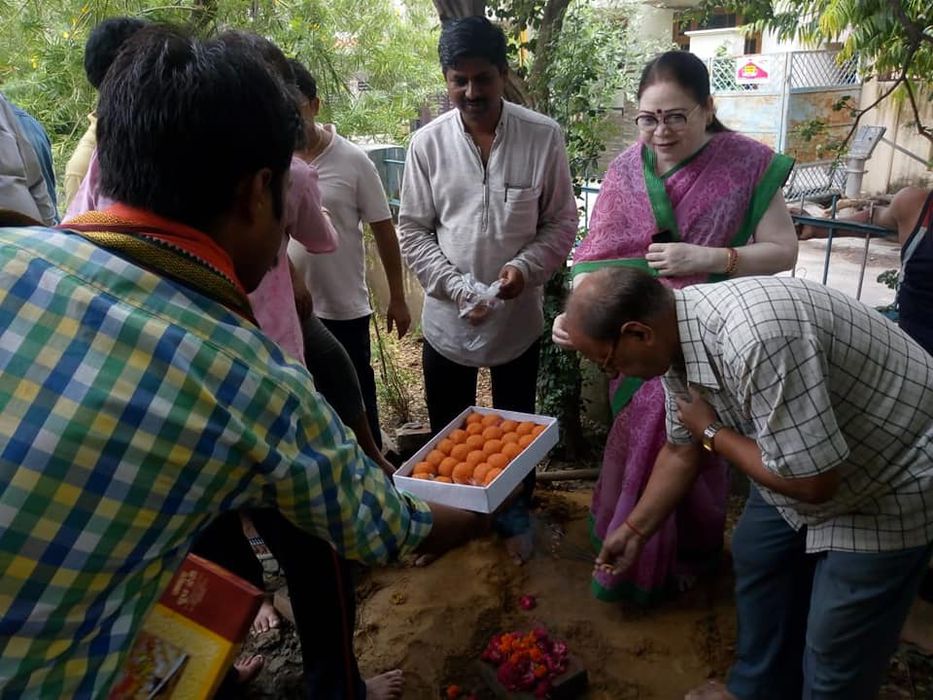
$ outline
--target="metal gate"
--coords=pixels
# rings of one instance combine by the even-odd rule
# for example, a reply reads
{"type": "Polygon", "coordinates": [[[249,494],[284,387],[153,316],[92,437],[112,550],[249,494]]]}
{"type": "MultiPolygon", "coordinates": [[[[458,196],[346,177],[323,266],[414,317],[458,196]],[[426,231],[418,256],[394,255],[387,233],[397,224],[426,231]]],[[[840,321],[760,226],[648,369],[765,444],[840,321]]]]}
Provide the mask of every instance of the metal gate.
{"type": "Polygon", "coordinates": [[[838,108],[843,103],[858,105],[861,89],[856,58],[838,62],[838,51],[797,51],[786,53],[712,58],[709,62],[712,92],[715,96],[718,116],[726,125],[798,160],[786,195],[794,199],[803,194],[814,196],[840,191],[844,184],[844,169],[820,152],[830,143],[843,137],[851,126],[852,119],[848,107],[838,108]],[[768,79],[749,84],[743,83],[738,76],[740,62],[757,62],[768,66],[768,79]],[[803,128],[818,120],[826,126],[808,141],[802,133],[803,128]]]}

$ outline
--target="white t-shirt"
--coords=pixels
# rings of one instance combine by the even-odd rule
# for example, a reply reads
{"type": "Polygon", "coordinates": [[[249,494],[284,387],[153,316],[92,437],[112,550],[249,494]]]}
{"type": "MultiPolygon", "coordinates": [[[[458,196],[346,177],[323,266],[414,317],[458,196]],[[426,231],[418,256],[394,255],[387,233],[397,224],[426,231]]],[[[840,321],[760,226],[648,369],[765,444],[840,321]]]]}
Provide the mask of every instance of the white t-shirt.
{"type": "Polygon", "coordinates": [[[332,320],[351,320],[372,314],[366,280],[366,266],[362,224],[388,220],[391,215],[377,170],[364,151],[336,133],[332,124],[325,127],[333,136],[331,142],[312,163],[318,171],[322,205],[330,213],[332,222],[339,236],[339,245],[336,251],[326,254],[310,255],[299,242],[290,241],[288,255],[304,280],[312,296],[315,312],[320,318],[332,320]]]}

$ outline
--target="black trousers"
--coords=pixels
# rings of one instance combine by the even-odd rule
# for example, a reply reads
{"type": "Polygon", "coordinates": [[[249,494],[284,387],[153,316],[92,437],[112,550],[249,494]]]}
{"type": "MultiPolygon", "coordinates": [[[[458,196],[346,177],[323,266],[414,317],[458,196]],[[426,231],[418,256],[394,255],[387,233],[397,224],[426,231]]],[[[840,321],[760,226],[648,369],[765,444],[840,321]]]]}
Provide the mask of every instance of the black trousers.
{"type": "Polygon", "coordinates": [[[336,412],[343,423],[351,426],[366,413],[359,382],[357,370],[345,349],[318,317],[311,313],[301,321],[304,345],[306,365],[314,380],[315,387],[336,412]]]}
{"type": "MultiPolygon", "coordinates": [[[[353,635],[355,620],[355,590],[351,565],[336,554],[329,544],[308,534],[295,526],[273,508],[248,511],[256,529],[284,571],[302,651],[305,681],[308,697],[317,700],[363,700],[366,695],[365,682],[360,675],[353,647],[353,635]]],[[[195,542],[190,551],[222,566],[260,588],[264,588],[262,568],[243,533],[237,512],[228,512],[215,519],[195,542]]]]}
{"type": "MultiPolygon", "coordinates": [[[[438,433],[468,406],[475,405],[478,369],[456,363],[443,356],[425,340],[422,353],[426,400],[432,433],[438,433]]],[[[536,340],[528,349],[515,359],[504,364],[490,368],[493,406],[498,409],[534,414],[540,348],[540,341],[536,340]]],[[[530,526],[529,513],[536,480],[534,470],[524,479],[522,499],[496,518],[495,527],[500,534],[507,537],[525,532],[530,526]]]]}
{"type": "MultiPolygon", "coordinates": [[[[453,362],[442,355],[425,340],[423,346],[423,368],[427,406],[432,432],[437,433],[467,407],[475,404],[478,369],[453,362]]],[[[535,341],[530,348],[514,359],[502,365],[490,368],[492,388],[493,408],[528,413],[533,413],[535,409],[536,386],[540,351],[540,341],[535,341]]]]}
{"type": "Polygon", "coordinates": [[[320,319],[323,324],[337,339],[349,355],[357,374],[369,425],[378,448],[382,450],[382,435],[379,422],[375,377],[371,362],[371,345],[369,329],[371,314],[357,319],[347,320],[338,320],[320,319]]]}

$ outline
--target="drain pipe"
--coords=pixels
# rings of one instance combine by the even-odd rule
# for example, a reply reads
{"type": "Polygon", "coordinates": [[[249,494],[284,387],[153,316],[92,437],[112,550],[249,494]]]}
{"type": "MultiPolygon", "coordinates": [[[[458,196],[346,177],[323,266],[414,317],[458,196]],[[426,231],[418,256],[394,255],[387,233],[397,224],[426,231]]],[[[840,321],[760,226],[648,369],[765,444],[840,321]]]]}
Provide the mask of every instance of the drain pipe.
{"type": "Polygon", "coordinates": [[[845,197],[851,199],[856,199],[861,195],[863,178],[866,172],[865,165],[867,158],[850,154],[846,161],[845,174],[846,172],[845,189],[845,197]]]}

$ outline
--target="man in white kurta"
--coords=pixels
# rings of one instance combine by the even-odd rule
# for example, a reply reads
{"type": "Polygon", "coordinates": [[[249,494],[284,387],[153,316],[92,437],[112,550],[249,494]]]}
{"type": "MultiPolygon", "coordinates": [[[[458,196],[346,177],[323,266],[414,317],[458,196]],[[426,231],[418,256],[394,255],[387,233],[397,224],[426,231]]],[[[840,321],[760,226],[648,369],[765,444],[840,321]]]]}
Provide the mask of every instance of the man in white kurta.
{"type": "Polygon", "coordinates": [[[501,99],[507,68],[503,33],[482,17],[445,22],[440,42],[441,61],[452,102],[457,106],[415,133],[409,148],[402,190],[399,226],[403,257],[424,286],[426,297],[422,319],[426,392],[432,429],[437,431],[475,400],[476,368],[492,367],[493,403],[499,408],[533,412],[539,338],[543,328],[543,284],[565,261],[577,231],[577,212],[561,129],[552,119],[501,99]],[[502,279],[501,305],[490,310],[482,308],[463,318],[461,313],[471,298],[467,275],[486,285],[502,279]]]}

